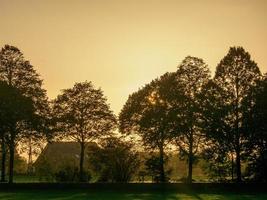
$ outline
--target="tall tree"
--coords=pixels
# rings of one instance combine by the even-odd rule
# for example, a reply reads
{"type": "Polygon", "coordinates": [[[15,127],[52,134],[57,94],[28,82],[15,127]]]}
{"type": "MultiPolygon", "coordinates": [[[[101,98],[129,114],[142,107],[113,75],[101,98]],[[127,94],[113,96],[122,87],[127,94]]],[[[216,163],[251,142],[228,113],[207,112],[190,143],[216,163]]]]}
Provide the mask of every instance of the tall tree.
{"type": "MultiPolygon", "coordinates": [[[[134,133],[140,136],[143,144],[147,148],[151,150],[157,149],[159,153],[159,169],[160,173],[159,182],[165,182],[166,180],[164,166],[164,151],[166,146],[170,141],[168,130],[168,121],[167,102],[163,101],[162,97],[160,96],[161,90],[166,91],[167,87],[163,88],[168,84],[159,84],[161,79],[155,79],[150,83],[146,85],[138,91],[130,95],[122,110],[119,115],[120,127],[120,131],[125,134],[130,134],[134,133]]],[[[161,78],[170,76],[168,73],[161,78]]]]}
{"type": "Polygon", "coordinates": [[[73,88],[63,90],[62,94],[58,95],[54,102],[53,107],[53,112],[56,117],[57,115],[57,124],[59,127],[58,133],[65,137],[69,138],[76,141],[80,143],[81,150],[80,155],[80,181],[83,181],[83,176],[84,154],[87,143],[98,140],[111,134],[116,125],[116,119],[114,115],[110,109],[108,105],[101,89],[95,89],[91,82],[83,82],[81,83],[76,83],[73,88]]]}
{"type": "Polygon", "coordinates": [[[195,156],[196,156],[199,150],[199,147],[203,140],[203,133],[201,129],[201,118],[203,107],[203,103],[201,100],[201,96],[203,88],[209,80],[210,76],[210,72],[207,66],[203,60],[199,58],[195,57],[187,56],[178,67],[177,71],[175,72],[176,84],[173,90],[181,97],[175,97],[172,102],[174,110],[175,124],[175,128],[172,134],[175,143],[179,148],[181,153],[185,154],[188,159],[188,183],[192,183],[193,164],[195,156]]]}
{"type": "Polygon", "coordinates": [[[228,111],[229,106],[231,109],[225,117],[224,119],[230,127],[231,130],[225,136],[225,142],[227,142],[231,149],[233,149],[235,156],[237,181],[240,182],[241,180],[241,155],[244,150],[244,144],[247,138],[244,129],[244,125],[242,121],[244,114],[242,110],[242,105],[251,88],[255,85],[261,74],[259,69],[257,65],[251,58],[249,53],[245,51],[242,47],[231,47],[227,55],[221,60],[216,69],[214,81],[220,89],[225,95],[221,95],[221,99],[228,111]]]}
{"type": "Polygon", "coordinates": [[[188,182],[192,183],[192,169],[194,156],[197,152],[202,136],[199,125],[202,106],[199,96],[201,93],[202,86],[208,82],[210,76],[207,66],[202,59],[188,56],[186,57],[178,68],[176,72],[172,73],[167,73],[159,78],[154,80],[138,91],[130,95],[119,116],[120,124],[120,128],[122,132],[127,133],[136,132],[141,136],[144,144],[152,148],[156,148],[160,151],[161,181],[164,181],[164,147],[171,141],[175,141],[175,144],[179,147],[180,151],[188,157],[188,182]]]}
{"type": "MultiPolygon", "coordinates": [[[[15,137],[10,138],[10,142],[13,143],[9,145],[10,149],[10,153],[12,154],[17,143],[24,137],[34,136],[43,133],[43,131],[36,131],[36,127],[40,126],[39,122],[43,122],[43,115],[48,108],[49,108],[47,99],[46,92],[42,87],[42,81],[39,76],[39,75],[34,69],[30,62],[24,59],[22,52],[16,47],[8,45],[5,45],[0,52],[0,80],[6,82],[9,86],[17,88],[23,96],[30,98],[33,103],[35,113],[34,117],[31,121],[31,126],[24,126],[25,129],[18,128],[14,129],[19,132],[14,133],[15,137]]],[[[10,158],[15,157],[11,155],[10,158]]],[[[11,182],[14,180],[10,180],[11,182]]]]}

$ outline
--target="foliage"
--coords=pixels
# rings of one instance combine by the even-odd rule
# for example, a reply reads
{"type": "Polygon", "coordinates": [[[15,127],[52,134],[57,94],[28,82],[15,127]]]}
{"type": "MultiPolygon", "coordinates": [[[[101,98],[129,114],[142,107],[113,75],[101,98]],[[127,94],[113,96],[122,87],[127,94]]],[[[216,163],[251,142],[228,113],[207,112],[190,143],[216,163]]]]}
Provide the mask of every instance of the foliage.
{"type": "Polygon", "coordinates": [[[37,167],[35,172],[37,177],[38,177],[40,181],[44,181],[43,180],[51,182],[54,181],[54,173],[55,173],[52,166],[51,165],[48,161],[47,159],[42,159],[39,164],[38,167],[37,167]]]}
{"type": "Polygon", "coordinates": [[[209,80],[210,76],[210,72],[203,60],[199,58],[195,57],[187,56],[178,67],[177,71],[175,72],[175,76],[177,83],[174,87],[175,87],[174,91],[180,94],[180,97],[172,100],[174,109],[176,110],[175,115],[175,128],[172,134],[172,138],[173,138],[181,153],[187,156],[188,160],[188,182],[191,183],[192,181],[192,175],[193,163],[203,141],[203,132],[201,129],[201,117],[203,110],[203,103],[201,100],[201,96],[203,88],[209,80]]]}
{"type": "MultiPolygon", "coordinates": [[[[194,154],[198,152],[198,147],[201,141],[201,131],[199,127],[199,118],[202,106],[198,96],[201,92],[202,86],[209,80],[209,71],[202,59],[188,56],[183,61],[175,73],[167,73],[159,78],[154,80],[138,91],[130,95],[119,116],[120,124],[120,130],[125,133],[137,132],[142,138],[144,145],[151,147],[152,149],[156,147],[159,149],[161,160],[161,168],[163,169],[163,149],[172,139],[179,148],[180,152],[188,156],[189,164],[189,170],[188,179],[190,183],[192,180],[192,167],[194,154]]],[[[161,180],[164,181],[164,170],[160,170],[162,174],[161,180]]]]}
{"type": "MultiPolygon", "coordinates": [[[[146,175],[148,175],[152,177],[152,182],[160,182],[160,157],[157,155],[152,154],[145,162],[146,175]]],[[[172,169],[167,169],[165,173],[166,174],[165,181],[167,182],[169,180],[169,176],[171,173],[172,169]]],[[[164,164],[166,165],[168,161],[168,158],[166,154],[164,157],[164,164]]]]}
{"type": "Polygon", "coordinates": [[[169,125],[169,120],[168,111],[169,111],[167,102],[163,100],[161,94],[166,94],[172,80],[170,77],[173,77],[171,73],[167,73],[160,78],[154,80],[140,89],[136,92],[130,95],[122,110],[119,115],[120,127],[120,132],[130,135],[134,133],[140,136],[143,144],[146,148],[153,149],[157,149],[159,153],[160,163],[160,182],[165,182],[164,157],[164,150],[166,146],[170,141],[169,131],[168,123],[169,125]],[[161,79],[165,79],[165,84],[161,84],[161,79]]]}
{"type": "Polygon", "coordinates": [[[84,152],[86,147],[86,143],[98,140],[111,134],[116,125],[116,119],[114,115],[110,109],[108,105],[101,89],[95,89],[91,82],[85,82],[81,83],[76,83],[73,88],[63,90],[62,94],[58,95],[58,97],[54,100],[53,105],[53,112],[56,117],[58,129],[57,136],[71,139],[76,141],[80,143],[81,147],[80,160],[80,181],[84,180],[83,179],[83,174],[84,152]]]}
{"type": "Polygon", "coordinates": [[[208,147],[204,149],[202,153],[201,152],[201,157],[205,159],[207,161],[202,164],[202,167],[204,171],[208,176],[211,181],[216,182],[228,182],[233,174],[231,174],[235,171],[232,161],[233,163],[232,157],[227,154],[229,152],[225,152],[223,148],[220,148],[218,143],[211,144],[211,142],[208,147]]]}
{"type": "MultiPolygon", "coordinates": [[[[49,108],[46,95],[46,91],[42,87],[42,81],[39,76],[39,75],[34,69],[30,62],[24,59],[22,52],[18,48],[9,45],[5,45],[0,52],[0,80],[4,82],[9,86],[17,89],[22,96],[26,98],[29,98],[33,106],[32,110],[34,114],[31,114],[31,118],[26,125],[26,123],[17,123],[17,121],[12,121],[12,130],[9,130],[6,135],[7,139],[7,143],[10,150],[10,154],[14,154],[14,150],[16,146],[21,140],[23,138],[31,137],[37,140],[43,135],[44,131],[42,131],[44,126],[44,122],[46,121],[44,116],[48,108],[49,108]]],[[[14,155],[10,155],[10,165],[9,182],[13,182],[13,161],[14,155]]],[[[23,104],[18,105],[18,109],[22,110],[23,104]]],[[[30,113],[32,112],[24,112],[24,114],[30,113]]],[[[13,107],[15,113],[15,107],[13,107]]]]}
{"type": "MultiPolygon", "coordinates": [[[[227,129],[229,130],[225,131],[221,131],[221,134],[218,134],[218,130],[213,134],[213,138],[220,143],[221,147],[226,147],[229,151],[233,151],[235,155],[236,171],[237,181],[240,182],[241,180],[241,157],[244,152],[245,144],[248,138],[244,130],[245,124],[242,123],[242,119],[244,118],[244,111],[241,106],[245,104],[249,105],[249,103],[245,101],[250,99],[246,98],[249,93],[250,89],[255,85],[257,81],[260,77],[260,72],[258,67],[256,63],[251,60],[249,53],[245,51],[242,47],[231,47],[228,53],[221,61],[218,65],[215,73],[214,82],[219,89],[220,93],[217,93],[219,96],[218,100],[222,106],[219,110],[222,110],[223,116],[221,121],[223,121],[222,126],[217,126],[217,130],[227,129]]],[[[249,110],[249,107],[245,108],[249,110]]]]}
{"type": "Polygon", "coordinates": [[[129,182],[138,170],[140,163],[140,161],[138,157],[138,153],[133,149],[133,145],[131,141],[126,141],[122,139],[114,137],[110,137],[105,139],[105,140],[101,142],[100,147],[95,147],[89,151],[89,155],[91,163],[93,167],[93,171],[98,175],[98,182],[129,182]]]}
{"type": "MultiPolygon", "coordinates": [[[[31,99],[28,98],[22,95],[19,90],[10,86],[3,82],[0,82],[0,106],[1,114],[0,119],[2,126],[1,125],[2,133],[2,140],[8,145],[9,149],[9,181],[12,182],[13,177],[15,149],[15,141],[17,141],[17,138],[21,137],[21,131],[28,127],[28,125],[32,119],[34,115],[34,110],[33,105],[31,99]]],[[[2,170],[6,165],[2,162],[2,170]]],[[[2,150],[5,151],[7,150],[2,150]]],[[[3,158],[3,153],[2,156],[3,158]]]]}
{"type": "MultiPolygon", "coordinates": [[[[246,174],[248,177],[253,179],[253,180],[266,182],[267,180],[267,123],[266,125],[267,119],[267,74],[261,79],[263,80],[258,81],[256,86],[252,88],[250,94],[247,98],[251,99],[252,104],[251,109],[245,109],[249,107],[246,104],[244,107],[245,115],[244,113],[243,123],[246,125],[245,130],[248,136],[248,141],[245,146],[246,150],[246,156],[248,159],[248,168],[246,174]]],[[[250,102],[249,100],[245,102],[250,102]]]]}
{"type": "MultiPolygon", "coordinates": [[[[59,182],[75,182],[79,181],[79,172],[78,168],[70,166],[67,165],[60,169],[61,170],[56,171],[54,176],[56,181],[59,182]]],[[[88,182],[91,178],[91,176],[89,172],[87,171],[85,171],[83,175],[84,180],[82,181],[84,182],[88,182]]]]}

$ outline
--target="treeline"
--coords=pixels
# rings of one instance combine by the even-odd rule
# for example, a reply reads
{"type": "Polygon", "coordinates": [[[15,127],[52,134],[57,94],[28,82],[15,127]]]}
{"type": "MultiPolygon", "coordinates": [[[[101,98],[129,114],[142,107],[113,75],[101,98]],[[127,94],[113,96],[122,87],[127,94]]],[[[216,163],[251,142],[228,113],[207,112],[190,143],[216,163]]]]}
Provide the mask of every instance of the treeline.
{"type": "Polygon", "coordinates": [[[184,157],[188,162],[188,173],[187,182],[192,183],[193,165],[199,157],[207,160],[209,173],[220,180],[226,180],[230,173],[233,181],[241,182],[242,180],[267,181],[267,162],[266,103],[267,77],[261,73],[256,63],[251,59],[249,54],[242,47],[233,47],[217,66],[215,75],[212,79],[209,70],[203,59],[187,56],[178,67],[176,72],[167,73],[147,84],[129,96],[117,119],[111,110],[101,89],[95,88],[91,82],[76,83],[72,88],[62,90],[55,100],[49,101],[43,86],[41,78],[32,65],[23,56],[22,52],[18,48],[5,44],[0,53],[0,125],[1,147],[1,181],[6,181],[6,160],[9,159],[8,165],[9,183],[13,182],[14,155],[19,145],[29,156],[27,165],[32,166],[32,155],[38,145],[55,140],[72,140],[80,144],[79,181],[85,181],[84,159],[88,142],[97,142],[100,146],[94,150],[99,156],[90,159],[94,163],[96,173],[100,171],[105,175],[101,180],[124,181],[130,181],[133,174],[138,168],[138,156],[132,144],[141,141],[142,147],[154,152],[153,156],[145,162],[154,176],[158,177],[158,181],[163,182],[168,181],[167,173],[164,167],[167,161],[166,148],[178,148],[180,157],[184,157]],[[131,142],[118,138],[117,128],[125,138],[133,138],[131,142]],[[244,162],[247,170],[245,174],[240,171],[244,162]],[[122,162],[126,159],[128,163],[122,162]]]}
{"type": "Polygon", "coordinates": [[[120,132],[127,134],[138,134],[147,147],[158,150],[160,159],[160,181],[164,182],[166,178],[164,167],[164,154],[166,147],[171,144],[177,147],[179,151],[188,161],[188,173],[187,182],[192,183],[192,165],[200,156],[208,161],[210,173],[217,176],[217,180],[226,180],[230,171],[233,181],[242,182],[241,163],[247,163],[247,178],[259,181],[266,181],[267,176],[267,134],[266,130],[267,102],[266,96],[267,92],[267,77],[262,75],[257,65],[242,47],[232,47],[226,56],[221,60],[216,69],[214,77],[212,79],[207,65],[202,59],[190,56],[186,57],[178,67],[176,72],[167,73],[156,79],[130,95],[119,116],[120,126],[120,132]]]}

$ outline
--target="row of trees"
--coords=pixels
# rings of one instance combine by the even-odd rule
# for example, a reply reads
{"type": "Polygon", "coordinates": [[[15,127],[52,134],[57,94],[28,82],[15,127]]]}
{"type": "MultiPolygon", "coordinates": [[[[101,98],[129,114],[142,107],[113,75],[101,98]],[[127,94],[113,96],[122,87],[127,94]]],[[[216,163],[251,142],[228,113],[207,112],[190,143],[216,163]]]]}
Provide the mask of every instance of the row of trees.
{"type": "MultiPolygon", "coordinates": [[[[1,180],[5,181],[6,154],[9,153],[9,182],[13,182],[13,168],[15,148],[22,143],[26,144],[30,162],[33,149],[32,145],[44,140],[61,139],[74,140],[80,144],[79,180],[84,182],[84,160],[86,145],[90,142],[96,142],[100,144],[103,138],[114,138],[114,132],[118,126],[121,133],[128,136],[139,136],[144,146],[159,153],[159,181],[166,182],[166,176],[164,167],[166,147],[170,145],[178,147],[180,155],[187,157],[188,163],[188,182],[192,183],[192,166],[197,157],[201,155],[210,161],[210,168],[216,171],[219,167],[211,168],[215,166],[223,166],[230,159],[235,160],[232,164],[232,172],[236,172],[237,181],[241,181],[241,160],[247,160],[254,176],[266,179],[266,76],[262,76],[255,62],[251,60],[250,55],[241,47],[232,47],[217,67],[215,75],[211,80],[210,72],[203,60],[195,57],[186,57],[178,67],[177,72],[167,73],[149,83],[130,96],[119,115],[119,123],[108,105],[101,89],[95,89],[91,82],[76,83],[72,88],[63,90],[54,101],[49,102],[40,77],[31,64],[25,59],[19,49],[5,44],[0,53],[0,130],[2,159],[1,180]]],[[[102,141],[103,150],[99,149],[103,162],[107,153],[105,149],[113,144],[102,141]]],[[[102,167],[102,171],[121,180],[121,174],[111,173],[106,167],[102,167]]],[[[121,162],[109,162],[104,166],[112,165],[120,167],[121,162]]],[[[126,175],[123,180],[128,180],[130,176],[126,175]]],[[[134,168],[128,168],[132,174],[134,168]]],[[[132,146],[126,146],[129,151],[132,146]]]]}
{"type": "Polygon", "coordinates": [[[91,82],[76,83],[73,88],[64,90],[55,100],[49,102],[45,91],[42,87],[42,81],[39,75],[34,69],[30,62],[24,59],[23,55],[19,49],[13,46],[5,45],[0,52],[0,126],[2,160],[1,171],[1,181],[5,182],[6,166],[6,156],[9,152],[9,182],[13,182],[14,155],[16,147],[22,143],[27,144],[28,148],[29,162],[31,162],[31,156],[33,152],[33,145],[39,142],[46,140],[50,141],[53,139],[71,139],[76,141],[81,145],[79,177],[81,182],[83,179],[84,154],[87,142],[95,141],[111,135],[116,126],[116,118],[110,109],[108,105],[101,89],[95,89],[91,82]]]}
{"type": "Polygon", "coordinates": [[[266,166],[267,162],[266,153],[267,136],[266,127],[266,105],[267,101],[266,96],[266,76],[262,76],[256,63],[251,60],[249,53],[245,51],[242,47],[232,47],[216,68],[215,76],[211,79],[210,72],[207,66],[202,59],[190,56],[186,57],[178,67],[176,72],[167,73],[145,85],[136,92],[130,95],[119,116],[120,132],[127,134],[136,134],[141,137],[144,145],[149,148],[158,150],[160,158],[160,182],[166,181],[164,166],[164,152],[167,145],[171,144],[177,146],[181,155],[187,156],[188,166],[188,183],[192,182],[192,172],[194,160],[202,154],[207,159],[210,164],[210,168],[217,171],[218,176],[224,168],[229,158],[234,159],[232,163],[232,175],[235,171],[237,181],[241,183],[241,160],[246,161],[252,166],[257,167],[252,173],[256,172],[260,174],[257,178],[266,179],[266,166]],[[248,162],[251,158],[254,162],[248,162]]]}

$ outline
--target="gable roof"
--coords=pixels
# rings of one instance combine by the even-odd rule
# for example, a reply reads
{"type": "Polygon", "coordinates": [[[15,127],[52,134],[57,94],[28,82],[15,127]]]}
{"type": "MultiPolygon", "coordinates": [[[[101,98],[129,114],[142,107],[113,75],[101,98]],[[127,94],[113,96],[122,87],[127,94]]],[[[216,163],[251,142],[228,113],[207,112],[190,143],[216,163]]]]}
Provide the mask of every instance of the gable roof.
{"type": "MultiPolygon", "coordinates": [[[[80,154],[80,144],[77,142],[51,142],[53,143],[48,143],[42,152],[36,160],[34,164],[34,166],[38,168],[38,166],[42,165],[47,164],[56,170],[57,169],[67,165],[70,166],[74,167],[78,167],[79,166],[80,154]]],[[[98,145],[95,143],[86,143],[85,155],[84,160],[84,166],[87,167],[88,165],[88,151],[90,147],[94,147],[98,145]]]]}

